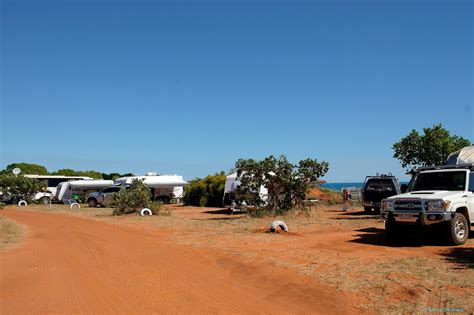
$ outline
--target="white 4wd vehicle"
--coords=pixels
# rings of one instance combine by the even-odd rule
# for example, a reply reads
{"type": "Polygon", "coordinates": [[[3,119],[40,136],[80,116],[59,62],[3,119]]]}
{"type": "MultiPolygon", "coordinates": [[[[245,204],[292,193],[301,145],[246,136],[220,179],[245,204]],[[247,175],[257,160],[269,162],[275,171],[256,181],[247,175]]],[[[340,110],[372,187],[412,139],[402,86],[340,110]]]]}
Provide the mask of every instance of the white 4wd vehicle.
{"type": "Polygon", "coordinates": [[[464,244],[467,240],[470,228],[474,223],[474,163],[461,165],[430,167],[414,170],[412,179],[405,193],[387,198],[382,201],[382,208],[381,217],[385,222],[386,237],[390,240],[394,240],[401,236],[400,231],[404,225],[411,225],[424,226],[435,225],[443,228],[447,240],[456,245],[464,244]]]}

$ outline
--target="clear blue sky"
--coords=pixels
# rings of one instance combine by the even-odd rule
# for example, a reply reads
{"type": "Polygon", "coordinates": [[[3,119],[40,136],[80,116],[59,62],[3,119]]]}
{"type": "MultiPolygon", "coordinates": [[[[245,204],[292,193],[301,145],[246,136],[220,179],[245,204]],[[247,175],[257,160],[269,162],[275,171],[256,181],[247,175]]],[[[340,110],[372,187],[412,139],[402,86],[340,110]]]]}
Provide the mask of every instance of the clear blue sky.
{"type": "Polygon", "coordinates": [[[261,1],[77,1],[23,1],[3,0],[1,10],[1,88],[1,169],[13,162],[37,162],[52,170],[61,168],[142,173],[148,171],[182,174],[188,179],[231,168],[238,158],[262,158],[268,155],[286,154],[293,163],[308,157],[329,161],[330,170],[325,179],[334,182],[363,180],[365,176],[377,172],[404,173],[398,162],[393,157],[392,145],[410,131],[440,123],[452,133],[474,140],[473,67],[473,2],[469,0],[427,1],[261,1]]]}

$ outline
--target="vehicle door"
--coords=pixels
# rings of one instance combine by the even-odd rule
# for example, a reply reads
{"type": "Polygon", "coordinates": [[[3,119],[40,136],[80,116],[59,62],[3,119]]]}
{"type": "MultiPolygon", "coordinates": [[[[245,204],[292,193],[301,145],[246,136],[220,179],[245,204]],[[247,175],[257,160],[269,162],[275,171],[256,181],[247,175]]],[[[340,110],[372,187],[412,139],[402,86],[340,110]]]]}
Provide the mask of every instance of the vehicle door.
{"type": "Polygon", "coordinates": [[[112,194],[117,191],[116,188],[117,187],[108,187],[110,188],[103,189],[99,194],[97,199],[98,199],[99,204],[104,204],[108,202],[110,202],[112,194]]]}
{"type": "Polygon", "coordinates": [[[469,175],[471,176],[469,176],[468,197],[468,201],[469,209],[470,221],[473,222],[474,222],[474,171],[471,171],[469,175]]]}
{"type": "Polygon", "coordinates": [[[119,191],[120,191],[120,187],[116,186],[117,187],[113,187],[107,188],[107,189],[106,193],[104,190],[103,199],[104,197],[103,204],[107,204],[111,202],[113,194],[119,191]]]}

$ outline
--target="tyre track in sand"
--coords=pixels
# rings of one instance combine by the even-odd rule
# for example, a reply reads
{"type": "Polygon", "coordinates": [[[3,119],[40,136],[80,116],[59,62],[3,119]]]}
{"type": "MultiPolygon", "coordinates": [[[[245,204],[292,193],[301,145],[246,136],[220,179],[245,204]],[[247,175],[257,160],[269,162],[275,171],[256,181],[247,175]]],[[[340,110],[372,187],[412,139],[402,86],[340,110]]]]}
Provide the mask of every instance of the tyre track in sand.
{"type": "Polygon", "coordinates": [[[217,314],[280,313],[340,313],[353,314],[356,310],[352,308],[343,295],[290,275],[284,278],[273,276],[272,267],[246,265],[234,257],[223,256],[214,250],[200,249],[175,244],[168,240],[168,231],[146,231],[65,215],[6,209],[2,215],[28,226],[31,232],[20,247],[0,254],[1,277],[0,282],[0,309],[2,314],[87,313],[103,314],[136,313],[144,314],[155,313],[217,314]]]}

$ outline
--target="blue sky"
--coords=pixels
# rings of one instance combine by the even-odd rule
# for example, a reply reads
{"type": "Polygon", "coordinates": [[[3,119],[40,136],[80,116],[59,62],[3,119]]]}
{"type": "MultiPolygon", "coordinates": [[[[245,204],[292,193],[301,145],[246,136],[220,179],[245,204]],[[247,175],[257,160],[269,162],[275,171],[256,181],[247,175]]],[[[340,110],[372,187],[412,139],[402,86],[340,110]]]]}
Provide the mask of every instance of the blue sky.
{"type": "Polygon", "coordinates": [[[440,123],[452,133],[474,140],[473,73],[473,1],[261,1],[23,1],[3,0],[1,10],[1,169],[13,162],[37,162],[52,170],[61,168],[142,173],[149,171],[182,174],[188,179],[230,169],[238,158],[256,158],[284,154],[293,162],[309,157],[330,162],[330,170],[325,179],[334,182],[363,180],[366,175],[384,171],[402,175],[404,171],[393,157],[392,145],[411,131],[440,123]]]}

